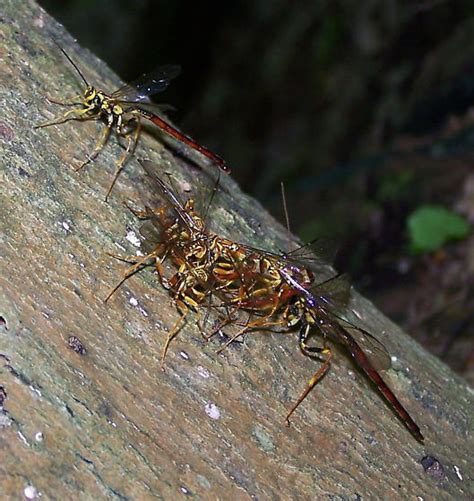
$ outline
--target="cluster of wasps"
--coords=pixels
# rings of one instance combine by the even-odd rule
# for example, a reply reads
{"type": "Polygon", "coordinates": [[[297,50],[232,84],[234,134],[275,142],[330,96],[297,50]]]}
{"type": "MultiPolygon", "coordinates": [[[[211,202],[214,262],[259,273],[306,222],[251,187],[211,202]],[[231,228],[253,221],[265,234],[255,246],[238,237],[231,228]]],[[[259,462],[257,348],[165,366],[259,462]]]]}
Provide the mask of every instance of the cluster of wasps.
{"type": "MultiPolygon", "coordinates": [[[[299,347],[302,353],[321,364],[287,414],[286,422],[330,367],[332,354],[328,341],[333,341],[346,347],[357,365],[377,387],[397,415],[418,441],[424,441],[420,429],[381,377],[378,371],[390,367],[390,357],[384,347],[366,330],[347,321],[343,316],[350,298],[350,284],[345,275],[338,275],[319,283],[308,262],[297,259],[293,253],[273,253],[242,244],[216,234],[207,227],[204,215],[197,210],[193,198],[182,201],[170,182],[165,183],[158,173],[157,166],[146,160],[141,163],[163,201],[158,207],[145,206],[143,210],[130,209],[138,219],[146,220],[149,235],[154,235],[147,244],[150,250],[146,256],[115,257],[130,264],[120,282],[111,291],[107,299],[131,276],[145,267],[153,267],[160,283],[168,291],[180,314],[180,318],[169,332],[162,353],[163,362],[170,343],[180,330],[190,311],[198,312],[202,309],[225,312],[219,330],[231,325],[235,330],[226,345],[250,332],[261,330],[296,331],[299,336],[299,347]],[[167,259],[177,270],[167,278],[164,266],[167,259]]],[[[59,47],[85,83],[84,93],[68,103],[49,100],[53,103],[72,107],[58,119],[39,125],[44,127],[72,120],[99,120],[105,123],[104,129],[93,150],[79,168],[84,167],[98,156],[113,131],[127,142],[123,154],[116,164],[116,171],[106,197],[108,197],[121,170],[134,151],[140,136],[143,120],[148,120],[166,133],[210,159],[221,170],[229,174],[229,169],[223,159],[181,132],[164,120],[149,101],[149,97],[167,88],[171,80],[179,74],[179,67],[172,65],[163,66],[110,94],[90,85],[76,65],[65,51],[59,47]]],[[[214,330],[206,336],[210,337],[218,331],[214,330]]]]}

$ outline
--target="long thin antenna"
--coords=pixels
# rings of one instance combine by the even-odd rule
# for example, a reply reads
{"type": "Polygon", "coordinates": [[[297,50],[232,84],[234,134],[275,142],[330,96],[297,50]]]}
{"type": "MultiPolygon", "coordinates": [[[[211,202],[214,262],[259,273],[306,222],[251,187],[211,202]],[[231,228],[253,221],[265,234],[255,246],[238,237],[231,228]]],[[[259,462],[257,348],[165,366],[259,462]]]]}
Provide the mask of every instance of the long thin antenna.
{"type": "Polygon", "coordinates": [[[290,237],[291,232],[290,228],[290,224],[288,211],[287,206],[285,189],[283,181],[280,183],[281,187],[281,192],[283,207],[288,235],[290,237]]]}
{"type": "Polygon", "coordinates": [[[206,208],[205,209],[203,216],[203,221],[206,222],[211,205],[217,192],[217,190],[220,184],[220,171],[218,171],[218,175],[213,187],[212,193],[210,197],[206,208]]]}
{"type": "Polygon", "coordinates": [[[52,40],[55,45],[57,46],[67,59],[77,72],[87,87],[89,87],[89,83],[88,82],[79,68],[74,62],[64,49],[60,46],[58,42],[53,38],[52,40]]]}
{"type": "Polygon", "coordinates": [[[172,176],[169,172],[165,172],[165,174],[168,180],[171,190],[168,190],[169,193],[168,196],[171,194],[173,199],[175,200],[175,205],[177,201],[177,204],[182,211],[185,212],[184,208],[185,204],[173,180],[172,176]]]}

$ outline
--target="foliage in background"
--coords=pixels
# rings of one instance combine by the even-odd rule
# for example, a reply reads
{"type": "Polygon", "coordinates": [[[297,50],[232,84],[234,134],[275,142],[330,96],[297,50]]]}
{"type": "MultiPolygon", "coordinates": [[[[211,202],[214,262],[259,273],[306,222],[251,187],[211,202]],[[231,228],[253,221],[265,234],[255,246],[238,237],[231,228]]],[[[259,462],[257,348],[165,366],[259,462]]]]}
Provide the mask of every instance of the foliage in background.
{"type": "Polygon", "coordinates": [[[443,207],[430,205],[425,205],[415,210],[409,217],[407,221],[407,226],[409,237],[410,251],[415,254],[435,251],[442,247],[445,243],[454,240],[466,238],[470,232],[470,227],[466,220],[457,214],[450,211],[443,207]]]}

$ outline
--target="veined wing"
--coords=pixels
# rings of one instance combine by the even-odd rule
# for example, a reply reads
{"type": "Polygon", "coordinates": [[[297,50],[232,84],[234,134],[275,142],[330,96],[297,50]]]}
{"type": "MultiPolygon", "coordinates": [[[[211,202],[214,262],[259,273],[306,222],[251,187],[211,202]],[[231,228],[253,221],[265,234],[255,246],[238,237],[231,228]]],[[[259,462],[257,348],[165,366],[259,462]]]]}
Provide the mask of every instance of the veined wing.
{"type": "MultiPolygon", "coordinates": [[[[366,330],[347,321],[341,318],[337,317],[338,324],[343,328],[336,333],[330,336],[337,341],[344,344],[349,348],[354,348],[355,344],[361,349],[375,370],[388,370],[391,366],[391,358],[385,346],[371,334],[366,330]]],[[[354,358],[356,355],[351,351],[354,358]]]]}
{"type": "MultiPolygon", "coordinates": [[[[140,108],[150,112],[150,113],[157,114],[162,114],[170,112],[175,112],[176,108],[172,105],[168,104],[158,103],[141,102],[140,104],[140,108]]],[[[124,101],[120,102],[124,103],[124,101]]]]}
{"type": "Polygon", "coordinates": [[[281,254],[284,256],[295,261],[308,268],[313,268],[317,266],[332,264],[334,261],[338,248],[338,244],[334,238],[318,237],[310,241],[301,245],[295,249],[281,254]]]}
{"type": "Polygon", "coordinates": [[[303,275],[305,271],[310,271],[310,275],[317,274],[322,267],[329,265],[333,256],[334,242],[324,239],[318,239],[303,245],[292,251],[279,253],[254,247],[246,244],[238,244],[250,253],[252,252],[267,257],[274,262],[276,266],[282,269],[286,268],[293,271],[300,270],[303,275]],[[328,257],[331,252],[331,258],[328,257]]]}
{"type": "Polygon", "coordinates": [[[318,306],[325,310],[330,320],[338,324],[339,328],[329,329],[327,333],[328,337],[349,347],[355,342],[362,350],[376,370],[385,370],[391,367],[391,359],[389,354],[384,345],[367,330],[348,321],[342,316],[347,309],[350,298],[350,292],[351,286],[348,275],[342,274],[331,278],[322,283],[318,284],[306,293],[311,299],[317,311],[318,306]]]}
{"type": "Polygon", "coordinates": [[[317,303],[328,309],[332,312],[342,312],[346,310],[350,299],[351,289],[351,285],[349,275],[345,274],[338,274],[320,283],[314,285],[311,289],[311,294],[317,299],[317,303]]]}
{"type": "Polygon", "coordinates": [[[418,426],[394,394],[381,377],[376,366],[373,361],[372,357],[360,343],[360,338],[356,340],[348,331],[346,327],[337,326],[335,329],[329,322],[327,332],[332,334],[336,330],[340,341],[347,347],[351,354],[353,359],[358,366],[377,387],[396,413],[419,442],[423,442],[424,439],[418,426]]]}
{"type": "Polygon", "coordinates": [[[149,220],[146,221],[140,226],[139,231],[144,240],[142,243],[142,247],[146,253],[150,253],[161,243],[163,242],[162,237],[163,230],[162,226],[160,222],[156,216],[151,215],[149,220]]]}
{"type": "Polygon", "coordinates": [[[111,96],[115,100],[131,103],[136,103],[146,101],[149,97],[166,89],[169,85],[172,79],[178,76],[181,70],[180,66],[176,65],[165,65],[158,67],[150,73],[145,74],[115,91],[111,96]]]}
{"type": "Polygon", "coordinates": [[[173,210],[177,217],[192,231],[202,231],[197,222],[189,212],[185,210],[182,203],[179,199],[177,194],[168,186],[164,182],[158,175],[156,172],[156,165],[152,162],[148,160],[139,161],[153,183],[154,187],[163,195],[167,202],[169,207],[173,210]]]}

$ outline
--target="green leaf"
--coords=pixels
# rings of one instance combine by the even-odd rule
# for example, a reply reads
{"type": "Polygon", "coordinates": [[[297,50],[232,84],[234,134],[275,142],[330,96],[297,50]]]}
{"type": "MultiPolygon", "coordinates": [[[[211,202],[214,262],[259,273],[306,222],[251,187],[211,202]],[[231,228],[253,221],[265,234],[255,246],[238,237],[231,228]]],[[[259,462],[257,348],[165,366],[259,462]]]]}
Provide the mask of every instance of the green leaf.
{"type": "Polygon", "coordinates": [[[425,205],[415,210],[408,218],[407,222],[410,244],[410,251],[414,254],[435,251],[444,245],[447,241],[464,238],[468,236],[470,232],[470,225],[466,220],[457,214],[440,206],[425,205]]]}

